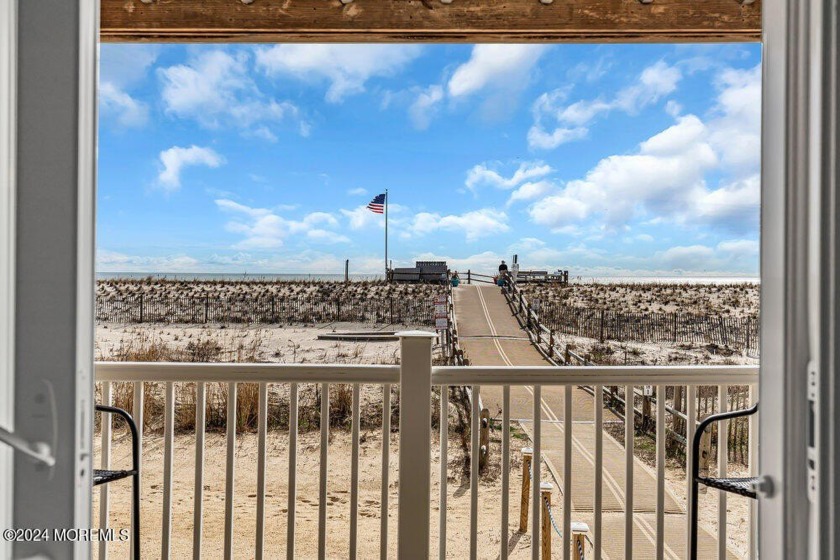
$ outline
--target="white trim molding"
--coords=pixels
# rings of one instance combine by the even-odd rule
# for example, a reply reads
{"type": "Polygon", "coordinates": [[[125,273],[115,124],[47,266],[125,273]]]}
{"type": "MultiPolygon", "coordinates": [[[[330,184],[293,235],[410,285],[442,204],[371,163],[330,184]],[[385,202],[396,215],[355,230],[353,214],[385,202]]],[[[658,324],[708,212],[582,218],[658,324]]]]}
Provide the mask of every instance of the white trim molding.
{"type": "MultiPolygon", "coordinates": [[[[75,447],[76,463],[75,498],[77,527],[88,526],[91,518],[92,496],[91,487],[94,375],[93,368],[94,364],[95,230],[96,215],[95,210],[97,170],[97,88],[98,84],[99,0],[79,0],[79,40],[78,67],[79,77],[78,140],[77,252],[76,308],[76,429],[77,439],[75,447]]],[[[90,557],[90,543],[77,542],[74,551],[77,558],[90,557]]]]}
{"type": "MultiPolygon", "coordinates": [[[[17,27],[17,0],[0,0],[0,426],[13,432],[14,426],[14,382],[15,272],[15,219],[16,159],[17,27]]],[[[13,450],[4,446],[0,451],[0,528],[12,527],[13,491],[13,450]]],[[[0,556],[6,558],[11,557],[11,542],[1,541],[0,546],[0,556]]]]}

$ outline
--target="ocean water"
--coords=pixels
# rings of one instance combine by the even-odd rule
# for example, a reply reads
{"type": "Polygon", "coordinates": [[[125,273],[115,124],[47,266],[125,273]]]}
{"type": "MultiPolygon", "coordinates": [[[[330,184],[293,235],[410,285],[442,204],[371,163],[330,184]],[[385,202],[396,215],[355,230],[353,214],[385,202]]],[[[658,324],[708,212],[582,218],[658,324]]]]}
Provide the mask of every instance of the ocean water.
{"type": "MultiPolygon", "coordinates": [[[[98,279],[106,280],[119,279],[143,279],[147,278],[192,281],[261,281],[265,282],[300,281],[344,281],[344,274],[254,274],[244,273],[238,274],[216,273],[168,273],[148,272],[144,273],[134,272],[101,272],[96,275],[98,279]]],[[[760,279],[756,276],[609,276],[575,276],[570,273],[569,277],[570,283],[677,283],[700,284],[721,284],[760,283],[760,279]]],[[[349,274],[350,281],[361,281],[384,280],[384,274],[349,274]]]]}
{"type": "MultiPolygon", "coordinates": [[[[255,274],[243,273],[239,274],[217,273],[176,273],[142,272],[98,272],[96,275],[97,279],[105,280],[122,279],[143,279],[147,278],[192,281],[261,281],[265,282],[294,281],[344,281],[344,274],[255,274]]],[[[384,280],[385,274],[349,274],[350,281],[361,281],[384,280]]]]}

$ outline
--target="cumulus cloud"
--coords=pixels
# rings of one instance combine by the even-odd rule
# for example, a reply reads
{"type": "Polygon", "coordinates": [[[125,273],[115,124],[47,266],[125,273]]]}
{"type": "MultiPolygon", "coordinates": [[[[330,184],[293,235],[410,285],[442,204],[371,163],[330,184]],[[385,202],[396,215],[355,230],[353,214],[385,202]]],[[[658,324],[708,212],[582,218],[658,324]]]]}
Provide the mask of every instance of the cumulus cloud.
{"type": "Polygon", "coordinates": [[[473,191],[482,186],[488,186],[500,189],[513,189],[528,180],[542,177],[549,174],[554,170],[548,165],[540,161],[522,162],[510,177],[505,177],[496,169],[501,166],[498,162],[484,163],[476,165],[468,171],[465,185],[469,190],[473,191]]]}
{"type": "MultiPolygon", "coordinates": [[[[606,227],[615,229],[625,225],[634,218],[647,218],[693,224],[708,224],[739,232],[749,231],[757,226],[760,195],[759,162],[760,88],[755,85],[760,78],[757,68],[743,71],[726,70],[718,81],[718,99],[709,119],[705,121],[694,115],[676,116],[676,123],[641,143],[636,153],[609,156],[599,161],[583,178],[567,182],[564,188],[537,201],[528,210],[534,222],[556,230],[589,220],[594,216],[600,217],[606,227]],[[710,185],[707,178],[714,175],[722,176],[717,185],[710,185]]],[[[666,78],[650,79],[670,84],[666,78]]]]}
{"type": "Polygon", "coordinates": [[[99,104],[100,112],[105,118],[113,116],[116,120],[117,124],[124,128],[141,127],[147,123],[149,115],[149,108],[147,104],[136,99],[110,82],[102,82],[99,88],[99,104]]]}
{"type": "Polygon", "coordinates": [[[278,138],[273,127],[285,122],[294,127],[300,135],[307,136],[311,128],[296,105],[286,100],[279,101],[262,93],[249,74],[250,55],[243,51],[232,53],[222,50],[200,51],[186,63],[158,69],[158,74],[162,85],[161,94],[166,113],[180,118],[196,120],[202,127],[213,129],[224,126],[240,129],[248,136],[274,141],[278,138]]]}
{"type": "Polygon", "coordinates": [[[204,166],[212,168],[216,168],[225,162],[223,157],[210,148],[193,145],[189,147],[174,146],[159,153],[161,170],[158,176],[158,184],[167,191],[177,191],[181,186],[181,174],[184,168],[194,166],[204,166]]]}
{"type": "Polygon", "coordinates": [[[562,144],[583,138],[587,135],[590,123],[599,115],[617,110],[630,114],[635,114],[645,107],[654,103],[676,90],[678,84],[682,77],[681,71],[675,66],[669,65],[663,61],[659,61],[643,70],[634,83],[620,90],[610,99],[599,98],[566,104],[569,89],[563,88],[541,94],[533,105],[534,124],[529,130],[527,137],[529,145],[532,149],[550,150],[562,144]]]}
{"type": "Polygon", "coordinates": [[[149,69],[157,59],[159,52],[159,45],[103,45],[100,54],[100,71],[99,102],[100,112],[104,119],[114,118],[117,125],[124,128],[136,128],[144,126],[149,120],[149,105],[128,93],[146,78],[149,69]]]}
{"type": "Polygon", "coordinates": [[[439,231],[463,232],[467,241],[474,241],[482,237],[510,231],[507,221],[508,217],[504,212],[493,209],[487,208],[467,212],[460,214],[442,215],[438,213],[421,212],[415,215],[413,220],[406,230],[406,235],[423,235],[439,231]]]}
{"type": "Polygon", "coordinates": [[[527,84],[531,71],[549,47],[542,45],[504,45],[482,44],[474,46],[469,60],[457,68],[448,81],[447,88],[449,95],[456,98],[472,95],[486,88],[491,88],[507,90],[520,88],[527,84]]]}
{"type": "Polygon", "coordinates": [[[326,94],[326,101],[333,103],[341,102],[348,96],[363,92],[368,81],[375,77],[390,76],[401,70],[422,53],[422,47],[416,45],[330,44],[282,44],[266,48],[258,48],[256,52],[257,67],[270,77],[291,76],[307,81],[328,81],[330,85],[326,94]]]}
{"type": "Polygon", "coordinates": [[[546,180],[541,181],[524,183],[512,192],[506,204],[509,206],[517,202],[528,201],[543,197],[548,193],[555,189],[553,182],[546,180]]]}
{"type": "Polygon", "coordinates": [[[347,194],[353,196],[364,196],[368,194],[368,190],[364,188],[360,187],[356,188],[348,189],[347,194]]]}
{"type": "Polygon", "coordinates": [[[309,213],[299,220],[289,219],[281,216],[273,209],[252,207],[227,199],[218,199],[214,201],[220,210],[234,216],[224,227],[230,232],[241,235],[243,239],[234,245],[234,249],[247,250],[261,250],[274,249],[283,245],[286,238],[292,235],[299,234],[305,235],[310,241],[329,243],[347,243],[350,239],[324,228],[333,228],[338,226],[338,220],[331,214],[324,212],[309,213]]]}
{"type": "Polygon", "coordinates": [[[409,116],[415,128],[419,130],[424,130],[428,128],[432,119],[436,113],[440,104],[444,97],[444,91],[442,87],[438,85],[431,85],[419,93],[414,101],[409,108],[409,116]]]}

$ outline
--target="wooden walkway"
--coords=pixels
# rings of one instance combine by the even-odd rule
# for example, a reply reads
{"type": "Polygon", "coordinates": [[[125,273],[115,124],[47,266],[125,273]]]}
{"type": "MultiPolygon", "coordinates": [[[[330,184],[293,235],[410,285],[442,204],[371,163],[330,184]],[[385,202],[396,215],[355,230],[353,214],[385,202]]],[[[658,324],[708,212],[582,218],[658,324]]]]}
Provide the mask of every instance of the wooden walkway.
{"type": "MultiPolygon", "coordinates": [[[[461,286],[454,290],[455,317],[462,347],[473,365],[549,365],[530,342],[498,287],[461,286]]],[[[583,521],[593,528],[594,476],[594,397],[576,387],[573,392],[572,416],[573,420],[572,434],[574,454],[572,458],[572,521],[583,521]]],[[[603,439],[603,493],[602,512],[603,558],[613,560],[631,557],[624,552],[624,510],[625,454],[623,445],[605,432],[603,439]]],[[[655,559],[656,495],[655,472],[636,457],[634,461],[633,495],[634,529],[632,559],[655,559]]],[[[542,390],[542,424],[541,443],[543,458],[557,484],[556,489],[562,485],[562,467],[564,463],[563,444],[565,427],[562,420],[564,405],[564,388],[545,386],[542,390]]],[[[686,559],[686,517],[683,502],[666,489],[665,512],[665,559],[686,559]]],[[[512,387],[510,417],[518,422],[530,436],[533,428],[533,390],[529,387],[512,387]]],[[[484,406],[489,408],[491,416],[501,416],[502,391],[500,387],[482,387],[481,393],[484,406]]],[[[717,537],[700,528],[699,557],[703,559],[717,558],[717,537]]],[[[617,419],[610,411],[604,410],[604,421],[617,419]]],[[[555,494],[556,512],[560,513],[561,498],[555,494]]],[[[554,557],[562,558],[560,547],[555,545],[554,557]]],[[[517,519],[517,511],[513,511],[510,519],[517,519]]],[[[738,558],[730,550],[728,558],[738,558]]],[[[517,487],[517,481],[512,481],[512,487],[517,487]]]]}

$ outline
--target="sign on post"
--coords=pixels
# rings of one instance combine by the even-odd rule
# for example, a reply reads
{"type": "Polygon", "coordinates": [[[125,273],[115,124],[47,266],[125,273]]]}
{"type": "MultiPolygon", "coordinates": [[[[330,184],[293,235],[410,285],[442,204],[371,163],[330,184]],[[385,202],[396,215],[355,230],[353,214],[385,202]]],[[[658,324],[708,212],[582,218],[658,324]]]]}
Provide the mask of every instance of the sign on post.
{"type": "Polygon", "coordinates": [[[435,296],[434,301],[435,325],[436,330],[444,330],[448,329],[448,303],[447,296],[444,294],[435,296]]]}

